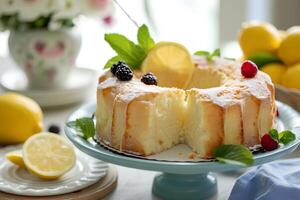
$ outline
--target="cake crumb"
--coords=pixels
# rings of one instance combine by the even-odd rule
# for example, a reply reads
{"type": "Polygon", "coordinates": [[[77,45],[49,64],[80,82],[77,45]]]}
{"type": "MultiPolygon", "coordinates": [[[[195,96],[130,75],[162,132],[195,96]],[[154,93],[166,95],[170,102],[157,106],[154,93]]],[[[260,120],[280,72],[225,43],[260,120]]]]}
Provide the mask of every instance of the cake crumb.
{"type": "Polygon", "coordinates": [[[182,152],[178,152],[177,155],[180,156],[184,154],[182,152]]]}
{"type": "Polygon", "coordinates": [[[195,152],[191,152],[191,154],[190,152],[188,158],[194,160],[197,158],[197,154],[195,152]]]}

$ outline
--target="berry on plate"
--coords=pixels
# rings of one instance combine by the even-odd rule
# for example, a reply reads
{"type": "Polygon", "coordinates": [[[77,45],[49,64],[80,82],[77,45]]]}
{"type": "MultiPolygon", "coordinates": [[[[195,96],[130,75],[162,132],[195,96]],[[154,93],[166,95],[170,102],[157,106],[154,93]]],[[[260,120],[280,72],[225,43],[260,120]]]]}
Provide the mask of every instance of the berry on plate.
{"type": "Polygon", "coordinates": [[[264,149],[268,151],[270,151],[274,150],[278,148],[278,142],[275,140],[274,140],[268,133],[264,135],[261,139],[261,144],[264,149]]]}
{"type": "Polygon", "coordinates": [[[56,134],[60,133],[60,127],[57,125],[53,124],[49,126],[48,131],[48,132],[52,133],[56,133],[56,134]]]}

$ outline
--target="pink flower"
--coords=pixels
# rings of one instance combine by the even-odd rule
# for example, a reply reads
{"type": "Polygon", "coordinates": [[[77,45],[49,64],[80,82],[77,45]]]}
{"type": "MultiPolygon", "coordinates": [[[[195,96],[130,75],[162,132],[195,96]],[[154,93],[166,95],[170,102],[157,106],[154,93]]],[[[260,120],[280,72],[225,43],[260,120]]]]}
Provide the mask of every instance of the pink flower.
{"type": "Polygon", "coordinates": [[[89,4],[92,8],[97,9],[101,9],[103,8],[108,4],[108,0],[89,0],[89,4]]]}
{"type": "Polygon", "coordinates": [[[104,24],[109,26],[113,24],[114,20],[112,15],[109,15],[103,18],[103,20],[104,24]]]}

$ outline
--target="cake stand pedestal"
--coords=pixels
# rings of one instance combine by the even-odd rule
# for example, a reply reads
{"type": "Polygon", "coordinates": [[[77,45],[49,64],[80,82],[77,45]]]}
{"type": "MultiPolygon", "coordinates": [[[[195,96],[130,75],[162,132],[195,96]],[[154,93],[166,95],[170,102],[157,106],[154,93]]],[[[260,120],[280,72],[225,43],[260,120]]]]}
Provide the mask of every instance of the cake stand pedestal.
{"type": "Polygon", "coordinates": [[[181,199],[207,199],[217,194],[217,180],[214,175],[210,173],[192,174],[188,175],[186,174],[182,174],[162,173],[161,175],[157,175],[154,180],[152,190],[153,194],[160,197],[164,199],[180,200],[181,199]]]}
{"type": "MultiPolygon", "coordinates": [[[[202,199],[202,200],[210,198],[217,194],[217,179],[210,173],[213,172],[230,171],[242,168],[242,166],[226,164],[221,163],[216,161],[198,162],[172,161],[158,160],[133,157],[115,152],[107,149],[96,143],[92,140],[85,141],[76,131],[65,126],[65,131],[66,135],[74,144],[77,148],[91,156],[104,161],[123,166],[132,168],[163,172],[162,174],[155,177],[152,190],[155,195],[164,199],[165,200],[187,200],[202,199]]],[[[282,103],[276,102],[280,112],[279,122],[284,125],[284,129],[292,130],[296,135],[296,140],[273,151],[261,153],[254,156],[254,165],[258,165],[275,160],[291,152],[297,148],[300,142],[300,121],[298,113],[288,106],[282,103]]],[[[95,104],[87,104],[72,114],[68,120],[71,121],[81,117],[91,116],[95,109],[95,104]]]]}

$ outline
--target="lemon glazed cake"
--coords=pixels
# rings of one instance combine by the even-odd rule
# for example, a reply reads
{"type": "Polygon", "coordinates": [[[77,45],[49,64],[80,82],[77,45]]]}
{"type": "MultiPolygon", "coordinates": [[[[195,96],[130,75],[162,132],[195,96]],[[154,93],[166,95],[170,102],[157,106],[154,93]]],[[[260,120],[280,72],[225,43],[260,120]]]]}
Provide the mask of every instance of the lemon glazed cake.
{"type": "MultiPolygon", "coordinates": [[[[240,144],[249,147],[260,143],[260,138],[274,126],[274,120],[276,116],[276,110],[274,88],[269,76],[259,70],[250,79],[241,73],[241,62],[217,58],[209,61],[197,55],[194,59],[195,66],[183,88],[162,87],[158,79],[158,85],[151,85],[132,74],[129,79],[130,71],[124,73],[120,80],[117,73],[112,70],[108,70],[100,77],[97,92],[97,99],[96,122],[97,138],[104,143],[121,151],[146,156],[164,151],[180,143],[186,144],[202,158],[212,158],[216,147],[222,144],[240,144]]],[[[172,79],[171,73],[168,79],[172,79]]]]}

